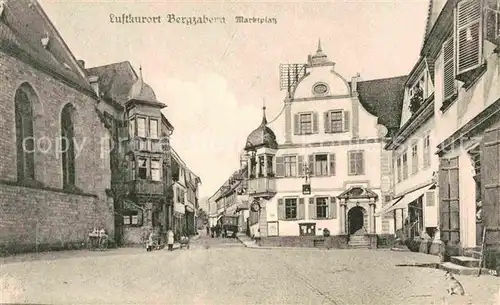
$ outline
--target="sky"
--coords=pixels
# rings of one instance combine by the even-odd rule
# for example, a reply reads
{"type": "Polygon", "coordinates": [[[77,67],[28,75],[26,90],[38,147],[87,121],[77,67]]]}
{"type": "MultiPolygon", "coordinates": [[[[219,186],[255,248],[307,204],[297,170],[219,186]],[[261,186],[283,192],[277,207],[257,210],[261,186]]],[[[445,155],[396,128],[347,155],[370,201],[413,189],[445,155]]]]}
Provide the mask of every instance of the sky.
{"type": "Polygon", "coordinates": [[[359,72],[363,81],[408,74],[417,60],[422,41],[429,0],[341,1],[260,1],[256,2],[176,1],[74,1],[38,0],[77,59],[84,59],[87,68],[128,60],[137,71],[142,65],[144,81],[152,86],[159,100],[168,105],[163,112],[175,127],[171,142],[174,148],[192,171],[201,178],[200,197],[210,197],[239,166],[239,159],[248,134],[260,124],[262,116],[262,106],[265,101],[268,121],[272,121],[281,111],[285,94],[279,87],[279,63],[306,63],[308,54],[315,54],[319,38],[324,52],[336,63],[335,69],[348,80],[359,72]],[[165,22],[168,13],[178,16],[225,17],[226,23],[188,25],[165,22]],[[124,24],[110,23],[110,15],[131,14],[135,16],[162,16],[160,24],[124,24]],[[236,24],[235,16],[276,18],[277,24],[236,24]]]}

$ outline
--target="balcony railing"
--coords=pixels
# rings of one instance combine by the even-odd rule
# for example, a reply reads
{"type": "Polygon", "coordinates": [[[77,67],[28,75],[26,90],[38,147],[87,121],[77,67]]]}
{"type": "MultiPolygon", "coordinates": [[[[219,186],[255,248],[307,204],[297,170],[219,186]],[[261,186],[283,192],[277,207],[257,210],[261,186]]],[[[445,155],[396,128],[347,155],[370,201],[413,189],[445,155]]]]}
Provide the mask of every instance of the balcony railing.
{"type": "Polygon", "coordinates": [[[263,194],[274,194],[277,192],[276,189],[276,181],[274,177],[259,177],[261,178],[257,178],[248,180],[248,195],[263,194]]]}
{"type": "Polygon", "coordinates": [[[131,193],[138,194],[145,194],[160,195],[164,194],[164,185],[163,181],[157,181],[147,180],[137,179],[139,180],[131,181],[129,182],[130,190],[131,193]]]}

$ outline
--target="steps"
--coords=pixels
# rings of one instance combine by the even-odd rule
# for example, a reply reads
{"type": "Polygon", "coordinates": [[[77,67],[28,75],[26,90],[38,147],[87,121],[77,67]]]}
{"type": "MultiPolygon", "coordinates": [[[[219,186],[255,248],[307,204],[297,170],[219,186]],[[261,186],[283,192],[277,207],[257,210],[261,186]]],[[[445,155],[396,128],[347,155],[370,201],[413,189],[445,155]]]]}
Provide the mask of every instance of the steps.
{"type": "Polygon", "coordinates": [[[476,275],[479,273],[480,261],[480,257],[481,253],[479,248],[474,248],[470,249],[466,249],[463,256],[454,256],[450,257],[450,262],[445,262],[440,265],[440,269],[442,269],[451,273],[463,275],[476,275]]]}
{"type": "Polygon", "coordinates": [[[350,248],[370,248],[370,242],[368,238],[363,235],[350,235],[348,244],[350,248]]]}

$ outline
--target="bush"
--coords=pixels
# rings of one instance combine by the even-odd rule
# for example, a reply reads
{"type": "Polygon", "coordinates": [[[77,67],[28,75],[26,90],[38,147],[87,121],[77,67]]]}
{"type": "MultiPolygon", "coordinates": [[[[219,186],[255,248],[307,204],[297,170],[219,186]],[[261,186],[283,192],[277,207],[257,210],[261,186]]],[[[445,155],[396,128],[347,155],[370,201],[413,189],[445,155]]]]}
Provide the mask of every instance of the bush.
{"type": "Polygon", "coordinates": [[[405,239],[405,244],[408,248],[410,251],[414,252],[418,252],[420,251],[420,247],[421,241],[417,241],[412,239],[407,239],[406,241],[405,239]]]}

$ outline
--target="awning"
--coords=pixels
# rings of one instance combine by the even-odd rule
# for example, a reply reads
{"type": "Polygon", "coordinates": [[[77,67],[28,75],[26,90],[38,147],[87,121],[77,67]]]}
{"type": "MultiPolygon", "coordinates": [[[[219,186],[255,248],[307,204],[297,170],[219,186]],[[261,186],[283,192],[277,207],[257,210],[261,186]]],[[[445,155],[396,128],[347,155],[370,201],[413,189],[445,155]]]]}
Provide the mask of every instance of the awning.
{"type": "Polygon", "coordinates": [[[427,191],[433,187],[434,187],[434,184],[426,187],[421,188],[405,195],[402,198],[399,202],[392,207],[388,209],[385,213],[388,213],[398,209],[403,209],[407,208],[409,204],[420,197],[427,191]]]}
{"type": "Polygon", "coordinates": [[[405,196],[401,196],[396,198],[395,198],[392,200],[387,204],[383,207],[382,208],[381,210],[376,213],[375,214],[376,217],[385,215],[386,213],[387,215],[387,210],[391,209],[394,206],[405,196]]]}

